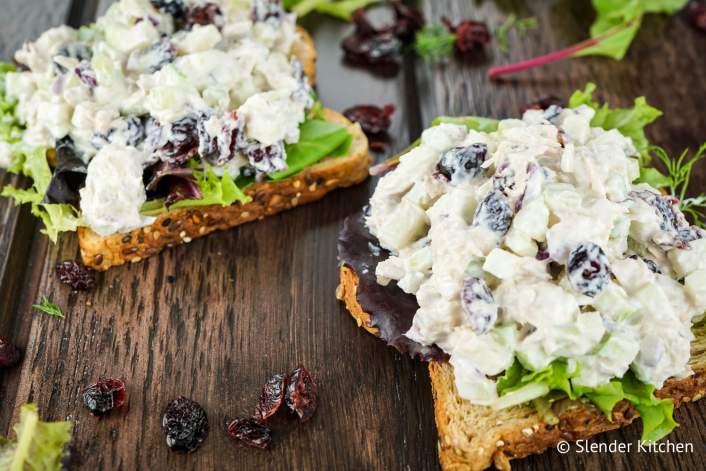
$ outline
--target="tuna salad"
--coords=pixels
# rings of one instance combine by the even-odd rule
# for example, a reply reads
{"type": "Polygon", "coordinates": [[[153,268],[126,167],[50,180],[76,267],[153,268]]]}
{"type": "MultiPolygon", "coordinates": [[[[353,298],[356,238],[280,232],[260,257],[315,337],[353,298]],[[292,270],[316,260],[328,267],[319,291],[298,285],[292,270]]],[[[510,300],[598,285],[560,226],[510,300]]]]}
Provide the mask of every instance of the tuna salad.
{"type": "Polygon", "coordinates": [[[459,395],[475,404],[502,408],[546,396],[550,390],[561,389],[572,395],[581,391],[605,391],[623,377],[621,395],[608,407],[606,412],[636,384],[647,386],[649,406],[667,404],[651,396],[652,389],[661,387],[669,377],[688,377],[692,323],[701,319],[706,309],[706,231],[688,223],[676,200],[645,183],[635,183],[641,172],[634,141],[617,130],[591,126],[596,110],[584,104],[575,108],[550,107],[545,110],[527,110],[521,119],[500,120],[495,130],[484,132],[445,122],[424,131],[419,144],[399,159],[399,164],[379,181],[367,212],[366,226],[391,255],[376,265],[375,274],[380,285],[395,282],[400,289],[416,297],[418,308],[406,337],[423,345],[440,347],[449,357],[459,395]],[[533,379],[564,378],[553,384],[533,379]]]}
{"type": "Polygon", "coordinates": [[[151,223],[157,214],[173,208],[249,201],[242,189],[254,181],[283,179],[302,168],[297,145],[325,138],[316,155],[307,155],[309,166],[349,142],[351,137],[343,127],[324,122],[303,65],[293,52],[301,37],[294,14],[286,12],[278,0],[122,0],[115,3],[95,24],[76,29],[65,26],[51,29],[16,53],[14,65],[0,66],[0,110],[4,124],[0,126],[0,165],[29,176],[35,181],[32,190],[5,189],[4,194],[33,204],[33,212],[42,217],[51,235],[85,225],[102,235],[128,231],[151,223]],[[305,132],[313,124],[316,132],[305,132]]]}

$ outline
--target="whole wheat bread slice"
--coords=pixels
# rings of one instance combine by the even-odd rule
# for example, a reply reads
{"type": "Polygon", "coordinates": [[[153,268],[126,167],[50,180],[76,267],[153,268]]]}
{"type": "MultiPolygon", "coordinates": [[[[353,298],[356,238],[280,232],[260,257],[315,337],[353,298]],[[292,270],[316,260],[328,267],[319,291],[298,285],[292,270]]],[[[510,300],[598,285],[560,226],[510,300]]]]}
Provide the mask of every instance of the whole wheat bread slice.
{"type": "MultiPolygon", "coordinates": [[[[101,271],[129,262],[138,262],[169,247],[188,242],[220,229],[225,229],[274,214],[278,212],[321,199],[328,192],[336,188],[349,186],[362,182],[368,175],[368,170],[371,160],[368,150],[368,141],[358,124],[354,124],[335,111],[326,109],[322,112],[327,121],[345,126],[352,135],[353,139],[348,154],[342,157],[328,158],[287,179],[276,182],[264,182],[251,185],[244,192],[253,199],[250,203],[233,205],[225,207],[219,205],[173,210],[159,216],[153,224],[129,232],[101,236],[87,227],[79,227],[78,233],[81,256],[85,265],[101,271]]],[[[300,38],[293,47],[293,53],[300,60],[311,84],[315,82],[316,52],[313,41],[306,31],[299,28],[300,38]]]]}
{"type": "MultiPolygon", "coordinates": [[[[542,452],[563,440],[572,441],[587,438],[602,432],[630,424],[640,415],[627,401],[618,402],[613,411],[613,420],[609,421],[601,411],[587,401],[558,400],[551,405],[555,420],[547,423],[542,415],[531,405],[522,405],[496,411],[489,407],[474,405],[459,396],[455,387],[453,367],[447,363],[429,362],[429,370],[433,391],[435,416],[439,439],[439,458],[443,470],[483,470],[494,464],[499,469],[510,470],[510,460],[542,452]]],[[[701,325],[694,328],[696,339],[693,343],[690,364],[695,373],[689,378],[668,380],[662,389],[655,392],[657,397],[673,399],[676,407],[703,397],[706,392],[706,327],[701,325]]],[[[360,326],[377,336],[378,330],[370,324],[370,314],[363,311],[357,299],[358,274],[349,267],[344,265],[340,269],[340,283],[336,294],[360,326]]]]}

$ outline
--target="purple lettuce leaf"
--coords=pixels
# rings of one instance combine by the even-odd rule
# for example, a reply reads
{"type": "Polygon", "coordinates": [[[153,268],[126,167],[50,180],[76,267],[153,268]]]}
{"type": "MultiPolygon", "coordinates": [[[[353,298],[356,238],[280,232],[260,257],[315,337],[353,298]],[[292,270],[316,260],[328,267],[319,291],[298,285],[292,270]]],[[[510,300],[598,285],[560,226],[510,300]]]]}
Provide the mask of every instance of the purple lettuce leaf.
{"type": "Polygon", "coordinates": [[[419,308],[415,296],[402,291],[393,280],[386,286],[378,285],[375,274],[375,269],[378,263],[389,257],[389,252],[379,246],[379,241],[367,230],[363,211],[346,218],[338,239],[338,257],[340,262],[355,271],[359,280],[356,297],[364,312],[370,313],[370,325],[378,329],[380,338],[390,345],[413,358],[418,357],[424,361],[444,361],[449,358],[438,346],[424,346],[403,335],[411,328],[414,315],[419,308]]]}

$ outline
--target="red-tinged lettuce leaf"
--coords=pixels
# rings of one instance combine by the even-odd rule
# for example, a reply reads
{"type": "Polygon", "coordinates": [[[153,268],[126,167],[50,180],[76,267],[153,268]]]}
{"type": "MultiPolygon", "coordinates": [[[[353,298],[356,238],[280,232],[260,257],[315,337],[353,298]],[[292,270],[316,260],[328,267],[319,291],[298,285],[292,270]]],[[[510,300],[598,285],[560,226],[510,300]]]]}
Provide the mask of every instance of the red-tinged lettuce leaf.
{"type": "Polygon", "coordinates": [[[354,270],[358,274],[357,300],[365,313],[370,313],[370,324],[379,330],[379,337],[402,353],[407,353],[413,358],[418,357],[425,361],[445,361],[448,357],[438,346],[424,346],[403,335],[411,326],[414,315],[419,307],[415,297],[402,291],[394,281],[384,287],[376,282],[375,269],[378,263],[388,258],[389,252],[381,248],[377,240],[366,228],[363,212],[359,212],[346,219],[338,240],[338,256],[340,262],[354,270]]]}

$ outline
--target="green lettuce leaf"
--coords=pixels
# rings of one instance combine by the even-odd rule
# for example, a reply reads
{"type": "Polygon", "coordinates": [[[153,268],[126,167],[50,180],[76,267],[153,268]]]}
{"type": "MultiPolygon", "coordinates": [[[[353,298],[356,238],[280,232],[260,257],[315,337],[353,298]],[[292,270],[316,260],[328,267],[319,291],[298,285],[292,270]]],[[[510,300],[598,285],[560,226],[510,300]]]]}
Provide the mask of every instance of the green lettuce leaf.
{"type": "Polygon", "coordinates": [[[21,409],[19,422],[13,427],[17,439],[13,441],[0,437],[0,469],[10,471],[57,471],[62,469],[62,460],[66,453],[65,447],[71,439],[71,422],[44,422],[39,419],[36,404],[24,404],[21,409]]]}
{"type": "Polygon", "coordinates": [[[300,139],[296,144],[286,144],[287,161],[288,169],[267,175],[272,180],[281,180],[293,175],[329,156],[341,156],[347,153],[352,141],[352,136],[347,129],[337,124],[322,120],[306,120],[300,127],[300,139]]]}
{"type": "Polygon", "coordinates": [[[575,91],[569,99],[569,108],[575,108],[581,105],[587,105],[596,111],[595,115],[591,122],[591,126],[600,127],[607,130],[616,129],[625,136],[631,138],[641,157],[641,164],[644,164],[650,160],[648,154],[649,144],[645,134],[644,128],[662,115],[661,111],[649,105],[644,97],[635,98],[632,108],[611,108],[606,104],[601,105],[593,100],[593,94],[596,88],[595,83],[588,83],[583,91],[575,91]]]}
{"type": "Polygon", "coordinates": [[[573,399],[577,397],[572,388],[570,380],[579,374],[578,368],[571,370],[565,360],[557,360],[553,362],[546,368],[542,370],[534,372],[526,370],[519,361],[516,359],[512,366],[508,368],[503,376],[499,378],[497,388],[499,395],[503,395],[521,388],[533,383],[538,383],[546,385],[551,390],[558,390],[563,392],[568,396],[573,399]]]}
{"type": "Polygon", "coordinates": [[[597,14],[596,18],[590,29],[591,38],[600,39],[599,43],[581,50],[573,55],[577,57],[592,55],[599,55],[606,56],[619,60],[624,57],[641,25],[643,15],[647,13],[659,13],[672,14],[684,7],[688,0],[593,0],[593,5],[597,14]]]}
{"type": "Polygon", "coordinates": [[[238,187],[229,173],[226,170],[220,178],[213,172],[212,168],[208,167],[204,170],[200,170],[194,169],[194,176],[203,196],[201,199],[187,199],[179,201],[173,204],[170,208],[178,208],[214,205],[229,206],[236,202],[239,202],[244,204],[250,202],[251,198],[244,193],[242,189],[238,187]]]}
{"type": "Polygon", "coordinates": [[[470,130],[474,130],[480,132],[493,132],[497,130],[499,122],[497,119],[474,116],[451,117],[447,116],[441,116],[436,118],[432,121],[432,125],[436,126],[440,124],[449,124],[464,125],[470,130]]]}
{"type": "Polygon", "coordinates": [[[302,17],[314,11],[318,13],[329,15],[346,21],[350,21],[354,12],[359,9],[380,1],[381,0],[284,0],[283,5],[289,10],[297,14],[297,16],[302,17]]]}
{"type": "Polygon", "coordinates": [[[493,78],[534,68],[565,59],[593,55],[605,56],[618,60],[624,57],[641,25],[643,15],[649,13],[660,13],[673,14],[684,6],[688,0],[592,0],[597,13],[596,18],[590,29],[590,38],[572,46],[530,59],[507,65],[493,67],[488,70],[488,75],[493,78]]]}
{"type": "Polygon", "coordinates": [[[17,205],[26,204],[31,204],[31,213],[42,220],[44,224],[42,231],[55,243],[59,233],[67,231],[75,231],[81,222],[80,213],[72,206],[68,204],[48,204],[42,203],[52,177],[51,171],[47,162],[45,149],[38,148],[27,152],[17,153],[17,159],[14,165],[7,170],[21,174],[32,180],[32,187],[25,189],[16,188],[11,185],[4,186],[0,196],[12,197],[17,205]]]}
{"type": "Polygon", "coordinates": [[[535,399],[530,395],[517,394],[533,389],[539,391],[560,391],[571,399],[585,397],[593,403],[611,420],[614,407],[619,401],[626,400],[631,403],[640,414],[643,424],[641,440],[645,442],[655,442],[667,435],[678,425],[673,418],[673,403],[671,399],[659,399],[654,396],[654,387],[642,382],[629,370],[622,378],[613,380],[596,388],[591,388],[572,384],[572,379],[581,371],[577,368],[572,370],[565,360],[556,360],[543,370],[533,372],[528,370],[516,359],[512,366],[506,370],[504,374],[498,378],[497,389],[500,400],[504,407],[519,403],[512,401],[503,401],[503,397],[509,397],[514,394],[522,400],[535,399]]]}

